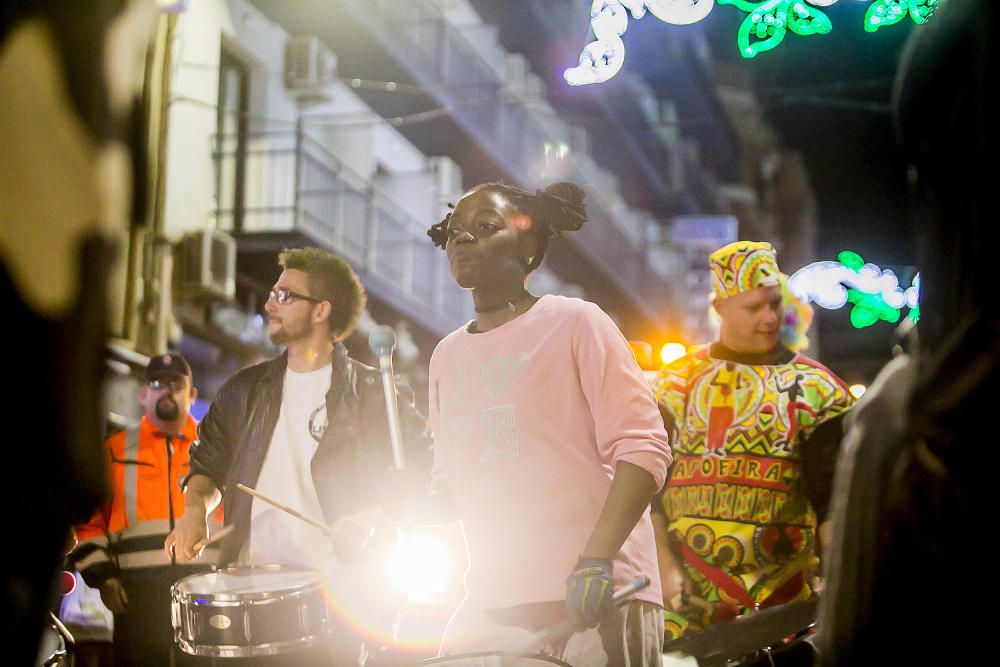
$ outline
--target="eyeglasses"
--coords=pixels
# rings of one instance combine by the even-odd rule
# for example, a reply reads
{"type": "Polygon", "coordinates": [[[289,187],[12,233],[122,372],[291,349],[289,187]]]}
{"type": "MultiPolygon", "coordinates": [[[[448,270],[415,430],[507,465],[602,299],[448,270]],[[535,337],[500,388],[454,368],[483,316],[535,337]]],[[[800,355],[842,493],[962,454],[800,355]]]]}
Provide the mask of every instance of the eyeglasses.
{"type": "Polygon", "coordinates": [[[159,391],[165,389],[169,389],[170,392],[175,392],[186,388],[187,382],[185,377],[176,377],[174,378],[158,378],[152,379],[147,382],[147,386],[154,391],[159,391]]]}
{"type": "Polygon", "coordinates": [[[319,299],[309,296],[300,294],[287,289],[271,289],[269,292],[269,299],[272,299],[281,305],[285,305],[291,303],[296,299],[300,299],[315,303],[320,303],[324,299],[319,299]]]}

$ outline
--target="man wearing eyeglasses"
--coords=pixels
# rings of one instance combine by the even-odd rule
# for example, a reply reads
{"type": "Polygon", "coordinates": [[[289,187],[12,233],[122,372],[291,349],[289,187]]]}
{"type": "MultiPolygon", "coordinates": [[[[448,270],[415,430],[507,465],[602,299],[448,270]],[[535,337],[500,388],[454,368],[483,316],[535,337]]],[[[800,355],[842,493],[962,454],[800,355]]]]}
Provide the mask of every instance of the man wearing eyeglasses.
{"type": "Polygon", "coordinates": [[[185,500],[180,483],[189,470],[189,451],[196,438],[196,423],[189,411],[197,396],[188,362],[178,353],[155,355],[147,364],[138,397],[144,413],[137,426],[110,436],[106,441],[113,498],[85,524],[76,528],[80,543],[71,556],[87,584],[100,590],[102,601],[115,614],[114,647],[115,665],[181,664],[186,658],[173,646],[170,616],[169,588],[178,578],[209,569],[217,553],[206,554],[197,564],[179,564],[159,547],[184,512],[185,500]]]}
{"type": "MultiPolygon", "coordinates": [[[[227,522],[236,528],[224,541],[219,563],[244,565],[281,564],[312,568],[327,572],[336,606],[352,617],[364,617],[369,610],[354,606],[359,596],[336,589],[350,577],[344,576],[345,561],[365,559],[365,541],[384,517],[379,506],[393,463],[383,391],[377,370],[351,359],[342,343],[354,330],[366,304],[365,291],[351,267],[341,258],[316,247],[282,251],[277,261],[283,270],[271,289],[265,306],[270,341],[287,348],[280,357],[241,370],[219,390],[199,429],[199,443],[192,453],[191,474],[186,482],[187,510],[164,545],[182,562],[196,557],[208,537],[204,518],[224,494],[227,522]],[[317,529],[236,489],[239,482],[333,528],[333,540],[317,529]]],[[[429,468],[430,445],[424,418],[416,411],[410,388],[397,382],[398,404],[408,467],[429,468]]],[[[306,656],[280,656],[271,664],[357,664],[361,640],[344,634],[306,656]]]]}

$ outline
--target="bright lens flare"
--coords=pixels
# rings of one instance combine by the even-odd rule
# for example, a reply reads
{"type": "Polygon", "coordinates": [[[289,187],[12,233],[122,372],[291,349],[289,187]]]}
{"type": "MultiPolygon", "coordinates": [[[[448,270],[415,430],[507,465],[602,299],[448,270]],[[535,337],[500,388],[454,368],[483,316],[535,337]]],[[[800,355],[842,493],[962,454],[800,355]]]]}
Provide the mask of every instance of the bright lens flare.
{"type": "Polygon", "coordinates": [[[862,384],[854,384],[849,387],[850,392],[856,399],[861,397],[865,393],[867,389],[866,385],[862,384]]]}
{"type": "Polygon", "coordinates": [[[389,575],[393,585],[407,591],[409,599],[414,602],[433,602],[440,599],[447,587],[452,566],[450,552],[441,542],[425,535],[401,535],[393,548],[389,558],[389,575]]]}
{"type": "Polygon", "coordinates": [[[684,356],[687,352],[687,348],[683,345],[679,343],[666,343],[661,350],[660,357],[664,364],[668,364],[684,356]]]}

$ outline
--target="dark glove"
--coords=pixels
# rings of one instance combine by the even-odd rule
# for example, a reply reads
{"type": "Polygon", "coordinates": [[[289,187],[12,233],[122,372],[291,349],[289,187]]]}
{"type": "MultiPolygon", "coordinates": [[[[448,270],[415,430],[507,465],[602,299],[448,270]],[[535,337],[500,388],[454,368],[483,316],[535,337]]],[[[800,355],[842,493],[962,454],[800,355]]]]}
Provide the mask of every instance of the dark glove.
{"type": "Polygon", "coordinates": [[[605,615],[613,610],[613,590],[612,561],[608,559],[581,557],[567,581],[567,594],[566,605],[567,617],[578,627],[596,627],[605,615]]]}

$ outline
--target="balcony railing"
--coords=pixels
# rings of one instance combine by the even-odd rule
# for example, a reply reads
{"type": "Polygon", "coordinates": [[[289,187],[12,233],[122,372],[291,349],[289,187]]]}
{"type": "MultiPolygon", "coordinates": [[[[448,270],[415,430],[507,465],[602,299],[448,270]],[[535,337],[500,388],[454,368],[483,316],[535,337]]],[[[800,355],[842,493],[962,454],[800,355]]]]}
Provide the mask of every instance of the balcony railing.
{"type": "MultiPolygon", "coordinates": [[[[219,228],[238,231],[240,235],[294,233],[343,256],[361,275],[369,290],[388,298],[408,316],[437,333],[448,333],[472,316],[471,301],[467,293],[455,286],[447,271],[444,256],[425,235],[426,224],[414,219],[365,179],[349,169],[308,133],[301,130],[258,133],[246,138],[243,206],[239,209],[221,207],[215,212],[219,228]]],[[[234,174],[233,164],[238,158],[236,135],[216,137],[215,160],[219,174],[234,174]]],[[[220,200],[230,190],[220,178],[220,200]]]]}
{"type": "MultiPolygon", "coordinates": [[[[521,82],[501,80],[496,71],[496,63],[488,63],[460,29],[450,24],[438,6],[424,0],[351,0],[347,3],[380,38],[383,44],[440,102],[453,110],[456,122],[479,141],[506,170],[529,186],[535,185],[534,173],[545,161],[545,144],[569,143],[570,127],[549,109],[547,103],[533,100],[518,87],[521,82]]],[[[646,247],[626,221],[619,220],[596,201],[588,203],[590,221],[574,239],[585,254],[626,293],[635,296],[650,312],[661,308],[660,298],[664,292],[662,286],[666,276],[660,275],[646,260],[646,247]]],[[[585,177],[584,173],[570,173],[567,177],[585,177]]]]}
{"type": "MultiPolygon", "coordinates": [[[[542,111],[516,93],[524,82],[505,80],[496,73],[498,63],[487,62],[482,50],[470,42],[466,32],[448,22],[441,8],[432,0],[349,0],[346,4],[365,14],[374,24],[382,27],[399,50],[406,64],[420,72],[433,93],[446,98],[460,122],[471,126],[471,131],[496,143],[492,147],[507,165],[521,169],[516,172],[522,174],[543,159],[544,143],[566,142],[569,134],[567,124],[550,110],[542,111]],[[505,88],[505,94],[498,99],[495,92],[505,88]]],[[[643,91],[626,76],[620,85],[629,93],[605,97],[608,111],[636,137],[634,149],[647,170],[664,172],[665,186],[677,179],[670,171],[678,166],[671,153],[676,149],[661,141],[651,120],[636,102],[643,91]]],[[[711,191],[715,185],[710,181],[704,181],[700,170],[695,169],[687,176],[694,187],[711,191]]],[[[708,191],[702,199],[710,206],[714,196],[708,191]]]]}

